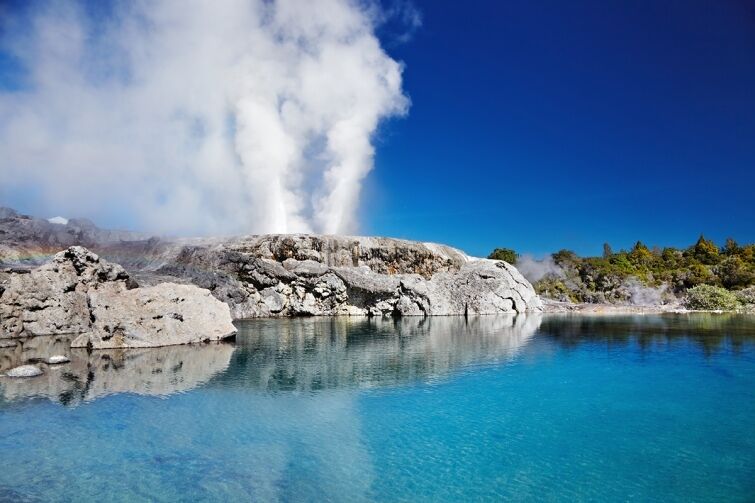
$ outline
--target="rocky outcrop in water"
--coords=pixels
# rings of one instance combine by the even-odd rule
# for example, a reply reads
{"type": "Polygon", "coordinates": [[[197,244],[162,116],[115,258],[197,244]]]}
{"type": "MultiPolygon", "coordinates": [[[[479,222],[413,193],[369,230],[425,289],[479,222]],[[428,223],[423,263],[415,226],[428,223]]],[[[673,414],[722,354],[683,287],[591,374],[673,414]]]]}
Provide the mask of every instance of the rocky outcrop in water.
{"type": "Polygon", "coordinates": [[[88,295],[92,323],[91,330],[86,331],[72,341],[72,347],[89,347],[97,349],[127,348],[132,347],[144,348],[215,341],[235,335],[236,330],[232,323],[228,306],[214,298],[208,290],[192,285],[161,283],[156,286],[126,290],[109,285],[92,290],[88,295]]]}
{"type": "Polygon", "coordinates": [[[451,247],[389,238],[303,235],[273,235],[203,239],[145,239],[140,235],[76,227],[78,220],[71,220],[65,226],[27,217],[5,210],[5,217],[0,211],[0,241],[6,248],[0,251],[0,263],[17,266],[29,265],[20,255],[32,256],[57,243],[80,240],[85,242],[103,257],[122,266],[143,285],[156,285],[163,282],[193,284],[210,291],[214,297],[229,305],[233,318],[274,317],[321,315],[417,316],[513,313],[542,310],[541,302],[531,286],[514,267],[504,262],[471,258],[451,247]],[[24,252],[17,252],[21,242],[24,252]]]}
{"type": "Polygon", "coordinates": [[[514,267],[504,262],[482,259],[473,259],[450,247],[386,238],[295,235],[269,235],[227,240],[219,243],[186,245],[164,257],[163,264],[152,271],[157,275],[183,278],[211,291],[218,298],[229,304],[235,318],[296,316],[307,315],[453,315],[511,313],[541,310],[541,304],[531,286],[514,267]]]}
{"type": "Polygon", "coordinates": [[[102,348],[151,347],[219,340],[235,334],[228,307],[211,296],[210,292],[194,286],[166,283],[140,289],[122,267],[102,260],[95,254],[81,247],[72,247],[55,255],[51,262],[32,270],[6,270],[0,274],[0,339],[46,335],[81,334],[71,343],[75,347],[102,348]]]}

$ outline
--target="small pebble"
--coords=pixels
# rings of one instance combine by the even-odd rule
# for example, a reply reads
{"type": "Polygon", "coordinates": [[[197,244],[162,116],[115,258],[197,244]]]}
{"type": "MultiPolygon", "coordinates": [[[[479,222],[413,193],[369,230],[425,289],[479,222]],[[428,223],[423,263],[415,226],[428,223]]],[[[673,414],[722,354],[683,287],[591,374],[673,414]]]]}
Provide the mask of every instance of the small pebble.
{"type": "Polygon", "coordinates": [[[22,365],[17,367],[13,368],[6,372],[6,377],[34,377],[43,374],[42,370],[38,367],[34,365],[22,365]]]}
{"type": "Polygon", "coordinates": [[[63,355],[54,355],[45,360],[46,364],[52,364],[50,365],[59,364],[71,362],[69,358],[63,355]]]}

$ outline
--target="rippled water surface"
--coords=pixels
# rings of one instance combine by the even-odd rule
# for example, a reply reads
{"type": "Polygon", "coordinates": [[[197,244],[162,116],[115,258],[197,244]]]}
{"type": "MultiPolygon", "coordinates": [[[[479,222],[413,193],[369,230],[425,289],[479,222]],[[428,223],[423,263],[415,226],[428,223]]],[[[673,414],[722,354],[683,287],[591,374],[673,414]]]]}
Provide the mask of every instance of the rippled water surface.
{"type": "Polygon", "coordinates": [[[714,315],[611,317],[539,316],[383,320],[323,319],[260,320],[240,323],[236,343],[125,351],[69,350],[66,339],[37,338],[0,348],[0,370],[51,354],[66,353],[73,361],[33,379],[0,379],[0,501],[328,501],[608,500],[665,501],[752,501],[755,497],[755,318],[714,315]]]}

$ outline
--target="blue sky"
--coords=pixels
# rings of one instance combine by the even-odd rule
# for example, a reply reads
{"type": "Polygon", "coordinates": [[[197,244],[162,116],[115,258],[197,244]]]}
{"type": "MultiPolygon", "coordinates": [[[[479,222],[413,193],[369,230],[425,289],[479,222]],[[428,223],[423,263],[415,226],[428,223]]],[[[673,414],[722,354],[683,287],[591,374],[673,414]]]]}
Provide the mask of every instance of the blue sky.
{"type": "Polygon", "coordinates": [[[381,131],[376,168],[367,184],[368,199],[362,210],[367,232],[446,242],[480,255],[499,245],[541,255],[564,247],[598,255],[605,240],[617,248],[631,246],[637,239],[661,245],[689,245],[701,232],[719,241],[731,236],[740,241],[755,241],[755,3],[744,1],[477,1],[459,2],[435,0],[417,3],[424,21],[410,42],[390,49],[391,55],[405,62],[405,87],[413,102],[408,118],[393,121],[381,131]]]}
{"type": "MultiPolygon", "coordinates": [[[[480,256],[501,245],[538,256],[566,247],[584,254],[599,254],[606,240],[616,249],[631,246],[638,238],[649,244],[687,246],[701,233],[720,242],[730,236],[741,242],[755,242],[755,3],[746,0],[560,1],[430,1],[414,1],[423,21],[408,41],[395,40],[403,28],[392,22],[377,31],[388,54],[404,64],[404,90],[412,102],[408,115],[385,122],[376,134],[376,166],[364,185],[360,211],[361,233],[448,243],[480,256]]],[[[1,202],[35,214],[48,209],[28,186],[25,191],[0,191],[1,202]]],[[[23,88],[23,73],[9,55],[0,52],[0,86],[6,90],[23,88]]],[[[115,210],[87,216],[103,226],[130,226],[129,217],[115,210]]],[[[2,2],[12,10],[23,3],[2,2]]]]}

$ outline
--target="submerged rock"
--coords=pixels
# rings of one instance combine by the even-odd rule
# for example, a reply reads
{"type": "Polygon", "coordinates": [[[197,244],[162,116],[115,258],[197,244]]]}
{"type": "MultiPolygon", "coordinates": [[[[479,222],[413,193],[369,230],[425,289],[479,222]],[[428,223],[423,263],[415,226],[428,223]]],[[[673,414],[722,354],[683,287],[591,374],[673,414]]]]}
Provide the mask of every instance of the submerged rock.
{"type": "Polygon", "coordinates": [[[7,371],[5,375],[8,377],[16,378],[35,377],[43,374],[43,372],[38,366],[34,365],[22,365],[11,369],[7,371]]]}
{"type": "Polygon", "coordinates": [[[0,296],[0,338],[12,338],[45,335],[82,334],[73,341],[73,347],[105,348],[136,347],[152,347],[224,339],[235,334],[228,306],[212,297],[209,291],[190,285],[167,283],[140,289],[122,267],[102,260],[95,254],[81,247],[72,247],[55,255],[51,262],[30,271],[7,272],[0,296]]]}
{"type": "Polygon", "coordinates": [[[54,365],[66,363],[70,362],[69,358],[63,355],[54,355],[44,360],[46,364],[54,365]]]}
{"type": "MultiPolygon", "coordinates": [[[[208,381],[214,376],[226,370],[236,349],[233,344],[220,342],[207,344],[176,346],[157,348],[87,350],[82,348],[67,349],[71,362],[65,365],[54,365],[47,368],[43,375],[30,380],[0,379],[0,396],[9,401],[35,397],[45,397],[60,404],[72,406],[112,394],[123,393],[164,396],[189,390],[208,381]]],[[[13,339],[14,348],[0,349],[0,372],[29,360],[41,360],[46,355],[70,345],[70,336],[36,337],[28,339],[13,339]]]]}

